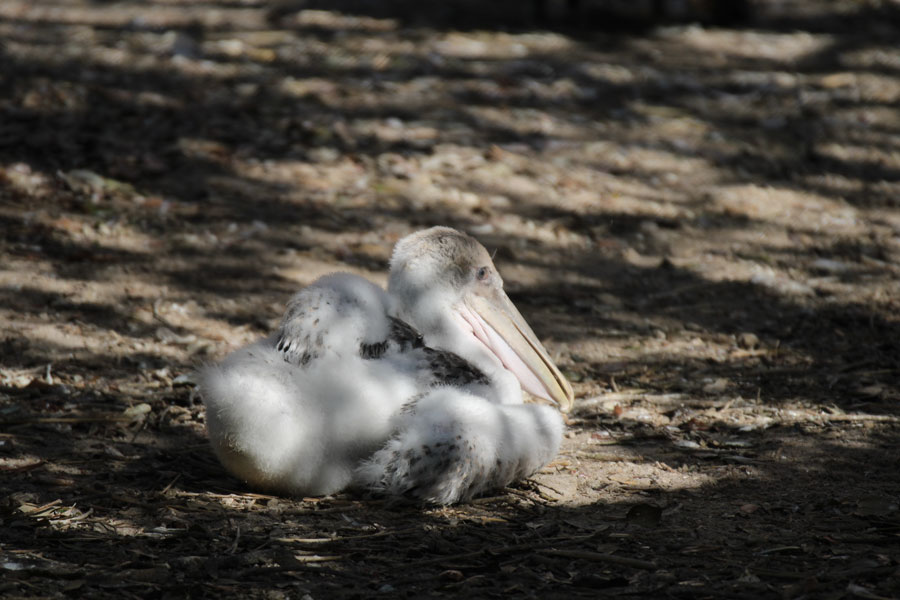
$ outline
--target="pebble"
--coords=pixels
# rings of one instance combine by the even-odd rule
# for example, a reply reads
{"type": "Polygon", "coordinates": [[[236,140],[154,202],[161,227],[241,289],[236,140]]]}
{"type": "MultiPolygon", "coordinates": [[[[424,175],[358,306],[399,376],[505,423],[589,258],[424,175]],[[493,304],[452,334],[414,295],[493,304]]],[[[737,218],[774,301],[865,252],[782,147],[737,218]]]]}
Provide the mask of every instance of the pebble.
{"type": "Polygon", "coordinates": [[[752,333],[748,332],[745,332],[740,334],[737,338],[737,342],[738,346],[744,349],[753,349],[758,347],[760,343],[759,337],[752,333]]]}

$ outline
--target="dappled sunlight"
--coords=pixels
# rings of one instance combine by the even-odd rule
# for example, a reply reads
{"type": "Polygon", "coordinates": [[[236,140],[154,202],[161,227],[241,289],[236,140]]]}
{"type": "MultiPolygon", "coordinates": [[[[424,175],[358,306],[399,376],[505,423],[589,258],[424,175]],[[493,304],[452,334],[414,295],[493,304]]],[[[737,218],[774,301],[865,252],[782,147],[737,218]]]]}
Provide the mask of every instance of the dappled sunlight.
{"type": "Polygon", "coordinates": [[[229,6],[217,1],[201,2],[190,1],[178,3],[158,2],[148,4],[144,2],[88,3],[57,2],[49,1],[36,4],[28,0],[9,0],[0,7],[0,18],[38,24],[90,25],[94,27],[125,28],[136,23],[147,28],[167,28],[197,25],[212,29],[227,27],[238,21],[245,24],[257,24],[261,28],[265,22],[259,9],[262,3],[248,3],[251,7],[243,7],[237,2],[229,6]]]}
{"type": "MultiPolygon", "coordinates": [[[[900,65],[895,8],[875,1],[752,2],[752,17],[728,27],[683,23],[675,13],[646,25],[603,19],[617,2],[549,3],[551,18],[542,21],[536,3],[267,0],[2,1],[0,14],[0,346],[0,594],[222,598],[458,596],[897,597],[897,449],[900,390],[900,65]],[[461,506],[436,508],[387,503],[360,493],[308,499],[262,495],[228,475],[207,444],[204,409],[193,382],[195,369],[275,330],[292,293],[329,273],[345,270],[383,286],[394,242],[432,224],[456,227],[478,237],[492,256],[510,295],[577,393],[560,456],[532,479],[461,506]]],[[[690,1],[681,10],[699,10],[716,3],[690,1]]]]}
{"type": "Polygon", "coordinates": [[[752,31],[708,30],[701,28],[677,28],[661,32],[662,39],[681,44],[698,51],[712,53],[716,60],[724,61],[725,57],[755,61],[763,61],[776,65],[791,66],[827,48],[835,42],[835,36],[802,32],[788,33],[779,33],[752,31]]]}

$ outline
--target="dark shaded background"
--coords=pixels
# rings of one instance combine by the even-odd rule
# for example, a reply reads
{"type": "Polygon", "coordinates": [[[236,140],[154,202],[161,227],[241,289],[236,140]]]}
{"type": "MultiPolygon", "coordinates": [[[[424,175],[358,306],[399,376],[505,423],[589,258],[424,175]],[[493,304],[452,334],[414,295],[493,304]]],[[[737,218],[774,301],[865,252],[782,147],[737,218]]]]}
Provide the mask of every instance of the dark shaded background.
{"type": "Polygon", "coordinates": [[[900,233],[900,45],[897,2],[851,1],[488,3],[189,1],[117,2],[61,1],[0,4],[0,520],[0,592],[11,597],[258,597],[583,596],[897,598],[900,233]],[[350,269],[382,282],[391,246],[404,233],[438,223],[469,230],[493,250],[511,295],[575,385],[579,399],[559,461],[527,483],[462,507],[399,507],[353,495],[322,499],[275,499],[246,489],[220,469],[205,442],[202,407],[189,381],[191,370],[270,330],[291,292],[329,270],[350,269]]]}

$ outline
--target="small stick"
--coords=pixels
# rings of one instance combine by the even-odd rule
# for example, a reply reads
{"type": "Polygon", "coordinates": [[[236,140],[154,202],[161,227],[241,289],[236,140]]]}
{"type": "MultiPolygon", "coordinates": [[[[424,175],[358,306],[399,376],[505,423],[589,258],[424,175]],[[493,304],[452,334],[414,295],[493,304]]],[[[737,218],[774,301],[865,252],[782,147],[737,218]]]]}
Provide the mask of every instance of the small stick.
{"type": "Polygon", "coordinates": [[[370,534],[357,535],[329,538],[304,538],[288,537],[276,538],[275,541],[282,543],[313,544],[332,543],[364,539],[368,539],[400,534],[409,533],[421,532],[421,528],[408,528],[394,531],[392,530],[385,530],[370,534]]]}
{"type": "Polygon", "coordinates": [[[233,542],[230,548],[227,552],[227,554],[233,554],[236,552],[237,548],[240,538],[240,526],[236,526],[236,534],[233,542]]]}
{"type": "Polygon", "coordinates": [[[318,555],[295,555],[294,559],[303,564],[323,562],[330,562],[342,560],[343,556],[333,555],[320,556],[318,555]]]}
{"type": "Polygon", "coordinates": [[[170,483],[161,491],[161,495],[165,495],[172,487],[178,480],[181,476],[181,473],[178,473],[170,483]]]}
{"type": "Polygon", "coordinates": [[[37,460],[36,462],[29,463],[24,465],[16,466],[0,466],[0,472],[9,473],[14,473],[26,471],[34,469],[43,465],[45,461],[41,460],[37,460]]]}
{"type": "MultiPolygon", "coordinates": [[[[424,565],[435,564],[480,556],[485,554],[498,555],[516,551],[522,551],[531,550],[548,543],[573,542],[580,542],[593,538],[594,534],[583,536],[568,536],[545,540],[488,548],[483,548],[479,550],[470,552],[433,558],[414,562],[409,564],[410,567],[416,567],[424,565]]],[[[565,551],[543,550],[538,549],[539,552],[567,552],[565,551]]]]}
{"type": "Polygon", "coordinates": [[[57,499],[39,507],[38,507],[31,511],[24,514],[30,517],[35,517],[39,516],[44,513],[48,512],[49,510],[62,503],[62,499],[57,499]]]}
{"type": "Polygon", "coordinates": [[[652,562],[609,554],[605,554],[585,551],[568,550],[544,549],[538,551],[539,553],[567,558],[581,559],[598,562],[605,562],[639,569],[654,570],[658,568],[656,564],[652,562]]]}
{"type": "Polygon", "coordinates": [[[34,416],[0,420],[0,426],[37,424],[52,423],[80,423],[103,422],[114,422],[131,421],[130,417],[119,415],[90,415],[92,416],[74,417],[42,417],[34,416]]]}
{"type": "MultiPolygon", "coordinates": [[[[312,561],[311,560],[303,561],[299,560],[293,564],[284,566],[260,567],[255,567],[247,569],[236,574],[238,580],[249,577],[271,575],[281,573],[287,573],[301,571],[323,573],[332,573],[334,572],[317,566],[314,563],[321,562],[331,562],[340,560],[344,557],[319,557],[324,560],[312,561]]],[[[364,577],[356,575],[347,571],[341,571],[341,577],[353,579],[359,581],[369,581],[364,577]]]]}
{"type": "Polygon", "coordinates": [[[895,423],[900,422],[900,418],[892,415],[851,414],[836,414],[834,415],[822,415],[824,420],[829,421],[851,421],[849,422],[865,421],[884,422],[895,423]]]}

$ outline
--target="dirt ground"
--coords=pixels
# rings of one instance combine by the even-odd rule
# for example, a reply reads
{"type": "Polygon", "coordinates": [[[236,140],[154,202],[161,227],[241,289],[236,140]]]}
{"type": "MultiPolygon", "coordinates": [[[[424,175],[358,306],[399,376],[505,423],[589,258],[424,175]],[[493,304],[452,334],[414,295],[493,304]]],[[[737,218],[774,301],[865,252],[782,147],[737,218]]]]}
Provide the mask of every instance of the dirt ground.
{"type": "Polygon", "coordinates": [[[0,13],[0,593],[4,598],[310,598],[431,597],[900,598],[900,7],[895,1],[760,1],[736,22],[717,21],[696,1],[653,23],[640,4],[583,2],[569,15],[563,2],[548,3],[548,17],[535,18],[532,3],[268,2],[261,0],[3,0],[0,13]],[[559,458],[531,480],[464,505],[447,508],[400,506],[353,495],[292,500],[257,494],[223,472],[205,441],[204,409],[189,379],[193,369],[271,331],[291,293],[328,271],[349,270],[383,283],[390,247],[403,234],[438,223],[472,232],[495,254],[511,296],[573,383],[578,399],[559,458]]]}

